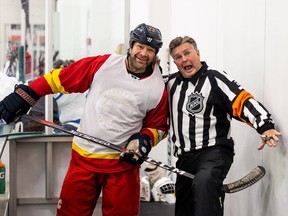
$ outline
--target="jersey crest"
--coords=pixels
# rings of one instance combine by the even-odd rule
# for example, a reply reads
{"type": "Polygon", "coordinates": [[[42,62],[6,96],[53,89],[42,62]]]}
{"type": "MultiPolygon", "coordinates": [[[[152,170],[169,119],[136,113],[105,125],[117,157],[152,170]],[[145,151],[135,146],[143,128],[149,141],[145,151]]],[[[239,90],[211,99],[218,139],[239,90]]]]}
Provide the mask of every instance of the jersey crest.
{"type": "Polygon", "coordinates": [[[202,94],[203,93],[193,92],[188,96],[188,100],[186,106],[187,111],[194,115],[195,114],[196,114],[202,111],[203,107],[203,102],[204,98],[202,94]]]}

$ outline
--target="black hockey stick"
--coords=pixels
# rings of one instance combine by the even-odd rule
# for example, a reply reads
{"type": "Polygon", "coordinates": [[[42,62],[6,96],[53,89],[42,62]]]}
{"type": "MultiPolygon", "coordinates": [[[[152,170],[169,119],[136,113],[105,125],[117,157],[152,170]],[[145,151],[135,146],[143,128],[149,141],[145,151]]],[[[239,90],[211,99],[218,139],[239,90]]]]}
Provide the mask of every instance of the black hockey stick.
{"type": "MultiPolygon", "coordinates": [[[[33,121],[45,126],[47,126],[78,137],[94,142],[101,145],[115,150],[119,152],[126,151],[123,147],[118,146],[109,142],[89,135],[78,131],[72,130],[67,130],[61,126],[49,121],[39,118],[25,115],[21,118],[25,118],[33,121]]],[[[228,184],[224,184],[222,188],[224,192],[229,193],[233,193],[244,189],[254,184],[260,180],[265,174],[265,170],[263,166],[258,166],[252,170],[249,174],[242,178],[234,182],[228,184]]],[[[185,176],[189,178],[194,179],[195,176],[192,174],[179,169],[172,166],[167,165],[160,161],[155,160],[149,157],[142,157],[143,160],[149,163],[160,167],[167,170],[175,173],[179,175],[185,176]]]]}

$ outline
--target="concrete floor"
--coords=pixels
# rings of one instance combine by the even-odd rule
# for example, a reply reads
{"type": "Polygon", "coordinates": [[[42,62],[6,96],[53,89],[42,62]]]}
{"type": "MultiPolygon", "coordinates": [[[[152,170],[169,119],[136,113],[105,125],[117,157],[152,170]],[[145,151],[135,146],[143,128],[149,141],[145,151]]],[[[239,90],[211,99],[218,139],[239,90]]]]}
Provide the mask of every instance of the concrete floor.
{"type": "Polygon", "coordinates": [[[173,216],[175,215],[174,211],[175,207],[176,206],[171,204],[160,202],[141,202],[140,207],[140,216],[173,216]]]}
{"type": "MultiPolygon", "coordinates": [[[[172,204],[165,203],[161,202],[145,202],[141,201],[140,206],[140,216],[172,216],[176,215],[174,213],[175,206],[172,204]]],[[[101,210],[101,204],[98,204],[94,212],[93,216],[100,216],[102,215],[101,210]]]]}

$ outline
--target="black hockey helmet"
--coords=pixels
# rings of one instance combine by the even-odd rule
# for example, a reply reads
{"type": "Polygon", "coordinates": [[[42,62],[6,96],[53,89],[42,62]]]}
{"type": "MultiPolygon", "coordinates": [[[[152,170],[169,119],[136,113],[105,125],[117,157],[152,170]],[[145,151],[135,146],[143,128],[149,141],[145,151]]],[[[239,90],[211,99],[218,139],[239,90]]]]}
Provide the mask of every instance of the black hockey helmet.
{"type": "Polygon", "coordinates": [[[131,48],[133,46],[135,42],[148,45],[156,49],[155,55],[156,54],[157,54],[160,48],[161,48],[163,44],[162,40],[162,36],[160,30],[154,27],[145,24],[145,23],[141,23],[143,24],[138,25],[135,29],[130,32],[130,37],[129,44],[131,48]]]}

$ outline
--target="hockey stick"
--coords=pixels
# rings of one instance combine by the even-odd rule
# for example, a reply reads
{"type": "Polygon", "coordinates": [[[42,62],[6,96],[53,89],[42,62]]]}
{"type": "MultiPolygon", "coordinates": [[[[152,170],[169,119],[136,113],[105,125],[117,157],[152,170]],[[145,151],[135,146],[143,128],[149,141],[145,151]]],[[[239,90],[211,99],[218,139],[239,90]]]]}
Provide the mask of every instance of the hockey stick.
{"type": "MultiPolygon", "coordinates": [[[[125,150],[125,148],[116,145],[108,142],[108,141],[103,140],[78,131],[72,130],[68,130],[59,125],[58,125],[53,122],[47,121],[43,119],[26,115],[25,115],[21,117],[27,119],[28,119],[38,123],[42,125],[57,129],[68,134],[70,134],[93,142],[120,152],[126,151],[125,150]]],[[[191,174],[184,171],[171,166],[169,166],[165,164],[160,161],[155,160],[149,157],[142,157],[143,160],[154,165],[158,166],[162,168],[180,175],[182,175],[192,179],[195,177],[191,174]]]]}
{"type": "MultiPolygon", "coordinates": [[[[22,116],[22,117],[38,123],[42,125],[57,129],[68,134],[70,134],[87,140],[115,150],[119,152],[126,151],[123,147],[118,146],[109,142],[89,135],[78,131],[72,130],[67,130],[59,125],[58,125],[53,122],[47,121],[43,119],[26,115],[22,116]]],[[[264,167],[258,166],[252,170],[249,174],[242,178],[234,182],[227,184],[223,185],[222,189],[226,193],[233,193],[244,189],[251,186],[257,182],[265,175],[265,171],[264,167]]],[[[195,176],[192,174],[179,169],[172,166],[167,165],[160,161],[155,160],[149,157],[142,157],[143,160],[149,163],[160,167],[167,170],[175,173],[179,175],[185,176],[193,180],[195,176]]]]}
{"type": "Polygon", "coordinates": [[[242,190],[247,188],[251,186],[257,182],[262,178],[263,178],[266,172],[264,167],[260,166],[258,166],[255,168],[248,174],[242,178],[234,182],[226,184],[226,185],[224,184],[222,188],[226,193],[234,193],[242,190]]]}

